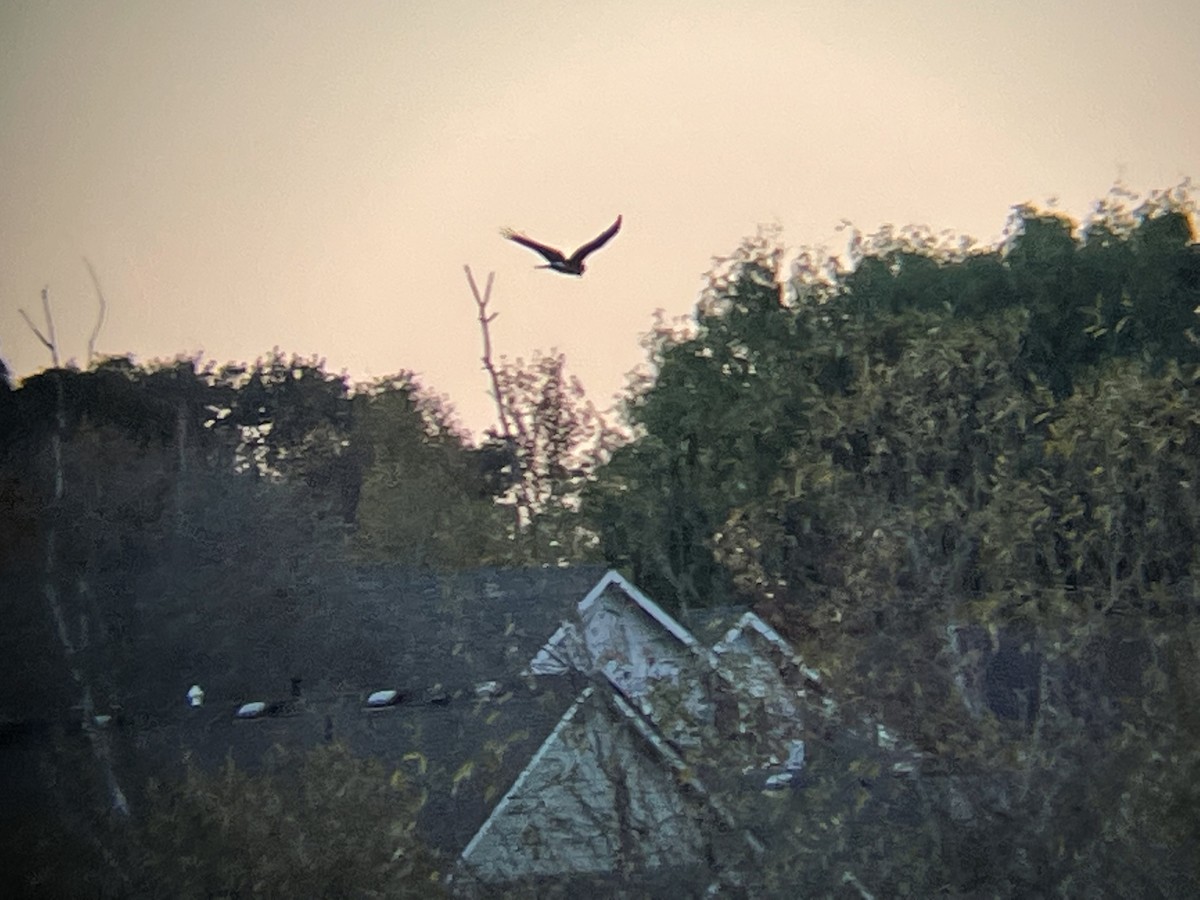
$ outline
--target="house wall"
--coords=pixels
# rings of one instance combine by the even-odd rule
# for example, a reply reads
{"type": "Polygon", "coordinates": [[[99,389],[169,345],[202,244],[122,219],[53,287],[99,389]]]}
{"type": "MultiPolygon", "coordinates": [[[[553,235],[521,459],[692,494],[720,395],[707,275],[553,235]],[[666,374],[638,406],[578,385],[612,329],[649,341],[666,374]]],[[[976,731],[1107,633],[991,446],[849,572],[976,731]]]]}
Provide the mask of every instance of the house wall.
{"type": "Polygon", "coordinates": [[[684,865],[703,859],[703,841],[694,812],[670,769],[663,766],[641,736],[617,720],[603,701],[589,692],[557,729],[481,831],[463,853],[463,864],[482,880],[503,881],[543,875],[617,873],[684,865]]]}
{"type": "Polygon", "coordinates": [[[602,671],[630,697],[641,697],[654,682],[663,680],[676,681],[682,669],[688,664],[690,653],[674,636],[668,633],[633,603],[627,595],[611,587],[582,613],[582,634],[588,653],[596,668],[602,671]]]}

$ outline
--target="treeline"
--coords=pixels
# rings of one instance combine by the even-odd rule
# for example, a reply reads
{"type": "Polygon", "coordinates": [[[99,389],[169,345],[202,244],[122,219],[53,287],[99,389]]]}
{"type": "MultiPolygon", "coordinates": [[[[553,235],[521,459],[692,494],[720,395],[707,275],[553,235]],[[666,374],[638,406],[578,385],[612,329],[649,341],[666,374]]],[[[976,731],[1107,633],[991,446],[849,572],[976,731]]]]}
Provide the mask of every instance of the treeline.
{"type": "MultiPolygon", "coordinates": [[[[161,888],[128,880],[138,871],[173,878],[163,823],[208,822],[179,840],[232,847],[234,835],[199,833],[222,820],[259,835],[251,806],[221,807],[225,781],[194,771],[186,785],[145,796],[145,785],[123,783],[110,761],[137,758],[137,730],[178,714],[183,695],[164,696],[163,685],[200,682],[216,697],[253,696],[304,671],[312,680],[370,684],[390,667],[386,640],[356,627],[362,603],[354,569],[377,562],[448,570],[482,565],[556,562],[574,548],[563,526],[590,464],[581,449],[598,435],[597,419],[555,355],[497,367],[512,434],[472,446],[442,401],[404,374],[355,386],[317,361],[274,353],[252,364],[219,367],[192,359],[137,365],[125,358],[104,359],[86,370],[54,368],[0,388],[0,587],[9,618],[0,638],[0,739],[31,772],[30,802],[4,820],[6,868],[48,896],[80,891],[110,895],[161,895],[161,888]],[[127,808],[148,831],[129,830],[127,808]],[[97,727],[96,716],[118,719],[112,727],[97,727]]],[[[361,857],[363,885],[415,878],[420,897],[434,890],[427,877],[361,857]]],[[[201,895],[224,888],[215,856],[171,891],[201,895]]],[[[374,818],[368,823],[341,822],[349,833],[378,828],[383,839],[413,822],[374,818]]],[[[253,789],[305,804],[304,785],[264,782],[253,789]]],[[[274,851],[261,840],[246,850],[245,872],[263,871],[274,851]]],[[[354,874],[356,857],[328,857],[354,874]]]]}
{"type": "MultiPolygon", "coordinates": [[[[588,491],[587,520],[600,533],[606,558],[628,565],[654,595],[704,605],[744,591],[810,598],[861,566],[863,545],[879,546],[874,530],[907,545],[887,559],[913,558],[885,581],[982,596],[1016,579],[1043,586],[1086,588],[1090,573],[1061,571],[1077,533],[1066,528],[1054,553],[1035,553],[1038,568],[1017,572],[979,564],[984,537],[1007,544],[993,528],[965,521],[1020,478],[1038,477],[1057,494],[1067,474],[1047,469],[1080,460],[1082,435],[1068,441],[1071,412],[1092,405],[1091,427],[1099,432],[1126,424],[1141,441],[1155,428],[1152,402],[1171,403],[1163,390],[1185,406],[1200,352],[1200,250],[1194,242],[1187,193],[1160,195],[1133,211],[1111,196],[1082,227],[1062,215],[1018,207],[1001,246],[979,249],[918,229],[854,237],[849,269],[816,254],[803,254],[788,278],[777,275],[784,250],[767,236],[746,243],[713,279],[692,323],[680,329],[662,328],[652,338],[653,375],[629,396],[624,411],[638,438],[619,450],[588,491]],[[1097,394],[1135,409],[1094,408],[1097,394]],[[869,519],[889,509],[917,518],[906,520],[869,519]]],[[[1192,438],[1187,414],[1161,420],[1148,448],[1164,437],[1172,448],[1192,438]]],[[[1149,581],[1171,583],[1182,573],[1179,562],[1145,569],[1149,581]]],[[[1186,547],[1193,530],[1169,531],[1186,547]]]]}
{"type": "Polygon", "coordinates": [[[922,782],[923,826],[900,830],[891,808],[859,803],[868,816],[808,797],[805,815],[793,819],[796,853],[772,856],[774,886],[818,894],[834,890],[841,870],[867,874],[876,896],[951,894],[1191,896],[1200,884],[1194,849],[1200,836],[1200,591],[1200,257],[1191,198],[1182,190],[1156,195],[1135,208],[1115,192],[1081,225],[1051,211],[1018,207],[1000,246],[979,248],[917,229],[853,237],[850,266],[808,252],[781,278],[782,249],[769,234],[747,242],[713,277],[693,323],[659,330],[652,343],[654,371],[629,398],[625,412],[637,438],[616,451],[585,492],[584,511],[608,559],[627,568],[651,595],[682,606],[748,600],[823,669],[855,711],[877,715],[930,755],[929,771],[946,777],[922,782]]]}
{"type": "MultiPolygon", "coordinates": [[[[948,771],[968,771],[983,779],[951,804],[945,791],[927,794],[931,819],[954,823],[904,847],[830,806],[819,842],[810,829],[794,855],[775,856],[767,876],[820,894],[843,870],[874,873],[878,896],[945,887],[952,892],[1183,895],[1200,885],[1193,848],[1200,843],[1200,689],[1196,579],[1200,530],[1199,259],[1190,194],[1178,188],[1139,204],[1115,191],[1082,224],[1049,210],[1018,206],[999,245],[982,247],[916,228],[852,236],[848,260],[806,251],[784,272],[784,250],[769,232],[749,241],[714,271],[693,320],[651,334],[649,366],[624,399],[621,445],[566,374],[561,355],[503,364],[497,382],[507,428],[472,446],[443,403],[406,374],[357,387],[319,363],[274,353],[252,365],[217,367],[192,359],[140,365],[115,357],[85,370],[51,369],[0,390],[4,579],[28,598],[46,574],[46,534],[58,534],[54,578],[73,627],[93,631],[84,662],[101,691],[135,691],[139,673],[178,663],[195,628],[226,644],[231,677],[283,677],[289,661],[250,659],[259,629],[309,628],[339,602],[328,573],[349,559],[441,567],[608,560],[658,600],[676,608],[750,602],[830,676],[848,709],[881,717],[948,771]],[[127,651],[151,628],[161,660],[127,651]],[[1005,666],[1009,693],[996,694],[996,671],[1005,666]]],[[[294,641],[298,653],[337,653],[334,630],[294,641]]]]}

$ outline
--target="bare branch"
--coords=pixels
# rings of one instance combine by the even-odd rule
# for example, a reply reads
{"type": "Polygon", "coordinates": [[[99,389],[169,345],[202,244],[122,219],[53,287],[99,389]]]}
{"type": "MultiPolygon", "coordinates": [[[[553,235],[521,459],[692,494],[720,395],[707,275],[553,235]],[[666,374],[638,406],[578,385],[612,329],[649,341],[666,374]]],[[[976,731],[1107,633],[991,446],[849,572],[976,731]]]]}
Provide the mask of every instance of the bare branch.
{"type": "Polygon", "coordinates": [[[52,313],[49,300],[48,287],[42,289],[42,296],[43,308],[48,331],[53,363],[56,369],[60,367],[58,347],[52,313]]]}
{"type": "MultiPolygon", "coordinates": [[[[482,296],[468,264],[463,266],[477,306],[483,341],[483,351],[482,362],[491,379],[493,396],[496,403],[501,429],[501,435],[510,451],[515,449],[518,440],[514,437],[504,394],[502,390],[498,371],[493,361],[489,325],[499,314],[487,312],[494,280],[494,272],[490,272],[482,296]]],[[[518,475],[515,487],[519,501],[513,506],[514,524],[513,539],[520,542],[522,531],[522,511],[531,508],[524,472],[525,461],[519,452],[515,452],[513,458],[514,474],[518,475]]],[[[518,417],[518,426],[522,425],[518,417]]]]}
{"type": "Polygon", "coordinates": [[[107,305],[98,277],[90,261],[85,257],[84,262],[88,270],[98,299],[99,309],[96,324],[89,338],[87,348],[87,367],[90,368],[94,357],[96,341],[106,317],[107,305]]]}
{"type": "Polygon", "coordinates": [[[59,368],[59,359],[53,322],[48,295],[48,288],[43,288],[41,295],[44,313],[47,324],[48,337],[40,331],[23,308],[19,308],[19,313],[36,336],[51,353],[54,368],[59,368]]]}
{"type": "Polygon", "coordinates": [[[496,402],[503,437],[507,440],[512,440],[512,431],[502,393],[498,373],[492,359],[492,350],[488,325],[497,318],[498,313],[486,313],[494,280],[494,272],[489,272],[484,292],[482,296],[468,264],[463,266],[478,309],[478,319],[481,325],[483,344],[483,353],[482,362],[491,379],[493,396],[496,402]]]}
{"type": "Polygon", "coordinates": [[[25,310],[22,308],[18,311],[38,339],[49,349],[53,352],[53,346],[49,340],[45,337],[31,320],[25,310]]]}

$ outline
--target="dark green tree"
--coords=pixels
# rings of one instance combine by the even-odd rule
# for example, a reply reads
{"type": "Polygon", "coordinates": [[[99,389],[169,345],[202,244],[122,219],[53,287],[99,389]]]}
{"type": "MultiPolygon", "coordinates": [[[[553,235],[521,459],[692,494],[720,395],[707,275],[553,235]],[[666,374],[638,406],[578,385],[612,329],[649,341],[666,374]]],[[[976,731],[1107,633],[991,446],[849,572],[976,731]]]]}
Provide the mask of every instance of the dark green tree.
{"type": "Polygon", "coordinates": [[[491,487],[480,469],[478,455],[472,453],[441,401],[422,391],[409,374],[402,374],[361,388],[354,397],[354,427],[350,449],[363,460],[362,488],[357,511],[356,547],[366,558],[442,568],[453,568],[484,564],[506,558],[505,521],[492,502],[491,487]]]}
{"type": "MultiPolygon", "coordinates": [[[[1005,244],[986,249],[913,229],[856,239],[852,271],[823,265],[810,253],[781,284],[778,247],[751,241],[713,281],[690,329],[658,332],[651,344],[653,371],[629,396],[626,415],[634,436],[599,473],[585,505],[609,560],[628,568],[653,595],[684,605],[749,600],[828,674],[845,709],[880,717],[929,755],[918,795],[927,829],[905,841],[859,847],[844,812],[805,825],[814,842],[771,858],[778,885],[807,871],[812,891],[838,890],[839,869],[857,873],[865,889],[886,894],[1026,894],[1046,890],[1187,896],[1199,876],[1185,848],[1199,827],[1190,806],[1195,772],[1194,680],[1179,666],[1195,649],[1197,511],[1195,507],[1196,283],[1191,201],[1176,190],[1134,207],[1118,194],[1103,202],[1083,225],[1032,207],[1017,208],[1005,244]]],[[[897,797],[875,812],[901,814],[897,797]]]]}

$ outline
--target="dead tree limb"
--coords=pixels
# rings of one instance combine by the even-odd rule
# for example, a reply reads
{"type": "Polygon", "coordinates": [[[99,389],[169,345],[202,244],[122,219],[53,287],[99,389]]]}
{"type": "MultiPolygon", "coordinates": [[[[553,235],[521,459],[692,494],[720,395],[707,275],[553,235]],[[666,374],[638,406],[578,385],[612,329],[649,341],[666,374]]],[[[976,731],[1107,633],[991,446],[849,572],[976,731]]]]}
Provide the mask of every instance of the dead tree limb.
{"type": "Polygon", "coordinates": [[[502,435],[509,442],[513,436],[500,384],[498,372],[493,361],[489,326],[499,313],[488,313],[488,306],[494,279],[494,272],[489,272],[484,292],[482,296],[468,264],[463,266],[478,310],[478,319],[481,328],[483,344],[482,362],[491,379],[493,396],[496,403],[502,435]]]}
{"type": "Polygon", "coordinates": [[[53,320],[48,295],[48,288],[43,288],[41,294],[44,315],[47,326],[48,337],[40,331],[23,308],[18,309],[20,314],[35,335],[51,353],[53,367],[57,369],[60,365],[53,320]]]}
{"type": "MultiPolygon", "coordinates": [[[[51,522],[45,533],[45,579],[42,586],[70,675],[79,688],[81,696],[82,729],[89,739],[95,759],[101,770],[108,790],[112,810],[123,817],[128,817],[130,812],[127,798],[115,775],[109,737],[98,729],[91,680],[79,653],[88,638],[86,619],[81,618],[79,647],[71,637],[66,612],[58,590],[59,583],[67,580],[60,564],[58,528],[66,493],[63,446],[66,432],[66,405],[62,372],[54,372],[56,391],[55,426],[50,437],[54,468],[53,498],[47,507],[51,514],[51,522]]],[[[60,368],[57,342],[47,288],[43,288],[42,299],[48,336],[41,333],[22,308],[21,314],[39,339],[49,350],[56,370],[60,368]]],[[[86,590],[86,584],[81,577],[76,583],[77,594],[86,590]]]]}
{"type": "Polygon", "coordinates": [[[523,528],[523,509],[531,515],[532,507],[525,475],[525,462],[520,449],[526,435],[523,421],[519,415],[510,416],[499,373],[492,356],[492,348],[489,325],[499,314],[487,312],[494,280],[494,272],[489,272],[484,291],[480,292],[469,265],[463,265],[477,308],[483,343],[482,363],[491,380],[493,397],[496,403],[502,438],[511,457],[515,475],[516,501],[514,508],[514,542],[521,539],[523,528]],[[515,419],[516,433],[513,426],[515,419]]]}
{"type": "Polygon", "coordinates": [[[84,261],[90,276],[98,299],[99,307],[96,323],[88,340],[86,364],[90,369],[95,353],[95,344],[106,317],[107,305],[98,277],[90,261],[85,256],[84,261]]]}

